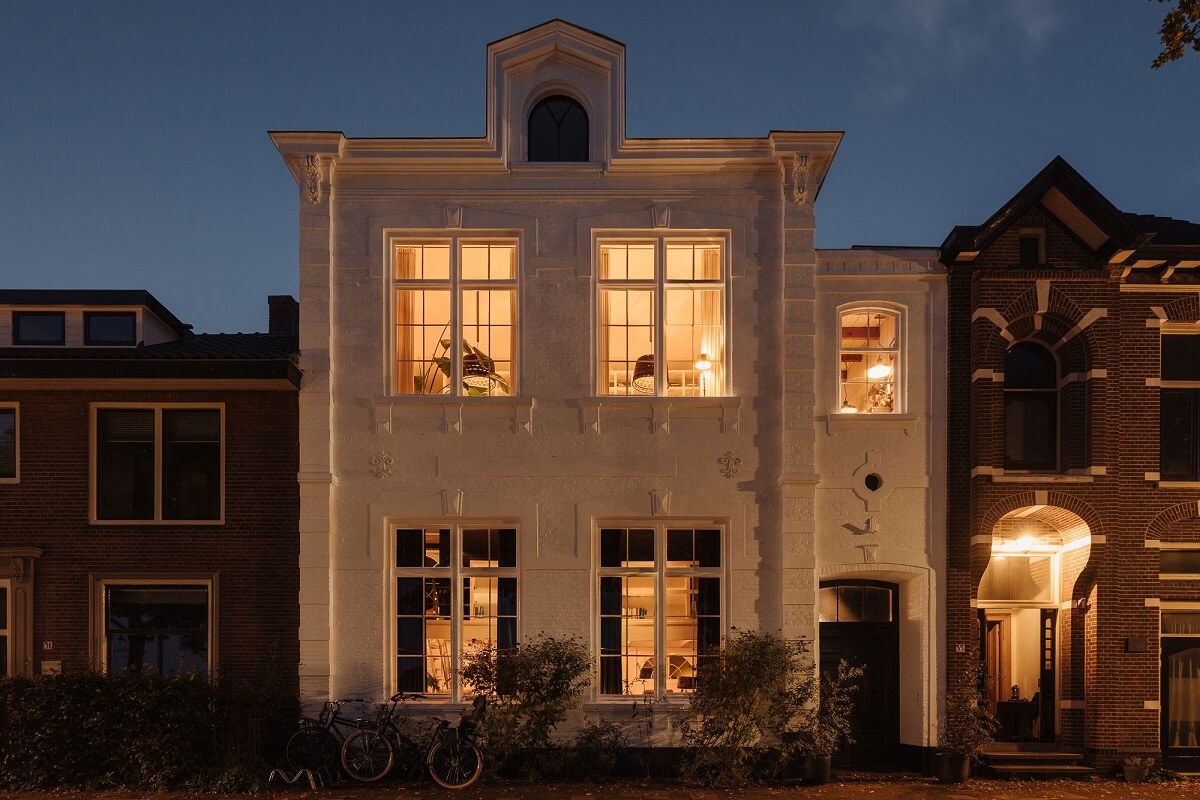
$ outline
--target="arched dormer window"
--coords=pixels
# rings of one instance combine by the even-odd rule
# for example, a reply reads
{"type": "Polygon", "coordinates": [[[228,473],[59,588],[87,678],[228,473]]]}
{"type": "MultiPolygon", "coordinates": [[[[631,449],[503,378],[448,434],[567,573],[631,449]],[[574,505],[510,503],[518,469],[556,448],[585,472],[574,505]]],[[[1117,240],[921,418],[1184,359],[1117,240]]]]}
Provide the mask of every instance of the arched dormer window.
{"type": "Polygon", "coordinates": [[[1020,342],[1009,348],[1005,358],[1004,383],[1005,433],[1004,464],[1005,469],[1051,471],[1058,470],[1058,367],[1054,356],[1042,345],[1032,342],[1020,342]]]}
{"type": "Polygon", "coordinates": [[[587,114],[581,104],[569,97],[555,94],[539,102],[530,113],[528,123],[528,161],[533,162],[585,162],[590,160],[589,149],[589,122],[587,114]]]}

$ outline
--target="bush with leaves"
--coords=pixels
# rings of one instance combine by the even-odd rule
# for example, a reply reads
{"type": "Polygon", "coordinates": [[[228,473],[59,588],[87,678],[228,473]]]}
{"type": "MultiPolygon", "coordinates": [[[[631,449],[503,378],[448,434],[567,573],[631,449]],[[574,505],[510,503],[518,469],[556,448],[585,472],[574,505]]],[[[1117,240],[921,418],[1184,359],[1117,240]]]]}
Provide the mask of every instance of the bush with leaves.
{"type": "Polygon", "coordinates": [[[555,747],[554,732],[591,682],[592,660],[587,644],[575,637],[559,638],[540,634],[510,650],[499,651],[494,644],[472,642],[463,657],[462,678],[477,693],[488,697],[490,705],[481,725],[481,731],[489,759],[532,777],[542,773],[544,756],[555,747]]]}
{"type": "Polygon", "coordinates": [[[615,722],[603,719],[599,721],[587,720],[577,733],[574,740],[572,757],[566,761],[570,777],[588,779],[607,778],[616,776],[623,766],[628,766],[628,761],[631,755],[626,734],[622,726],[615,722]]]}
{"type": "Polygon", "coordinates": [[[946,694],[946,719],[940,735],[940,750],[945,753],[973,758],[977,758],[984,745],[991,743],[999,724],[988,708],[982,690],[980,668],[967,668],[955,677],[946,694]]]}
{"type": "Polygon", "coordinates": [[[716,786],[738,786],[778,773],[781,759],[768,757],[768,749],[776,750],[786,757],[796,754],[829,755],[844,741],[850,741],[850,716],[862,668],[840,663],[834,676],[819,677],[811,652],[811,644],[807,639],[788,640],[777,634],[738,630],[713,657],[702,659],[683,737],[689,752],[683,775],[685,780],[716,786]]]}
{"type": "Polygon", "coordinates": [[[245,789],[262,780],[287,730],[294,727],[298,705],[294,694],[271,690],[253,690],[216,687],[200,675],[163,676],[128,673],[110,677],[92,672],[0,680],[0,789],[72,787],[91,789],[109,787],[144,788],[208,788],[245,789]]]}

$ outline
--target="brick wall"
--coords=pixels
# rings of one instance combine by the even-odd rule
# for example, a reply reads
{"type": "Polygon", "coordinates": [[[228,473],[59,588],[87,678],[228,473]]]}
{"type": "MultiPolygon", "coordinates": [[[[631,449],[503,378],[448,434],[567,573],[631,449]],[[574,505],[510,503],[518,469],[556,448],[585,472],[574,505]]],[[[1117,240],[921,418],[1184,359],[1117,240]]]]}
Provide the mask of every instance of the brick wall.
{"type": "Polygon", "coordinates": [[[247,391],[239,392],[3,391],[0,399],[20,402],[20,484],[0,486],[0,517],[3,521],[3,547],[36,547],[44,550],[36,565],[34,596],[34,672],[42,659],[61,660],[63,671],[82,671],[95,665],[89,650],[91,574],[200,573],[218,576],[218,669],[223,679],[285,681],[295,686],[298,655],[298,492],[297,395],[289,391],[247,391]],[[93,402],[221,402],[225,404],[225,524],[216,526],[145,525],[127,526],[89,525],[89,404],[93,402]],[[53,642],[53,651],[42,651],[44,641],[53,642]]]}
{"type": "Polygon", "coordinates": [[[1063,602],[1072,604],[1060,612],[1059,666],[1060,700],[1085,702],[1085,708],[1061,710],[1061,744],[1083,745],[1098,764],[1123,751],[1158,747],[1160,665],[1157,610],[1146,598],[1200,599],[1200,587],[1190,582],[1158,582],[1158,550],[1144,545],[1152,526],[1161,528],[1163,540],[1200,542],[1200,523],[1195,520],[1199,490],[1161,490],[1145,473],[1158,472],[1159,390],[1145,382],[1159,375],[1159,329],[1146,324],[1157,317],[1150,306],[1178,308],[1184,316],[1195,309],[1178,303],[1179,293],[1121,292],[1119,271],[1098,263],[1075,237],[1036,206],[969,264],[951,266],[949,285],[950,341],[948,479],[948,656],[952,673],[974,657],[978,634],[971,602],[989,557],[988,545],[969,545],[972,535],[988,535],[1003,512],[1045,501],[1078,514],[1103,541],[1064,556],[1063,602]],[[1003,356],[1012,338],[1044,341],[1060,357],[1060,375],[1104,369],[1108,375],[1065,385],[1060,392],[1060,468],[1078,475],[1031,483],[1008,483],[990,474],[970,475],[977,466],[1003,472],[1004,416],[1002,381],[971,380],[975,370],[1003,371],[1003,356]],[[1045,228],[1048,269],[1016,268],[1018,228],[1045,228]],[[974,311],[995,308],[1006,319],[1009,338],[988,318],[970,319],[974,311]],[[1079,324],[1093,308],[1107,311],[1079,333],[1079,324]],[[1040,305],[1037,282],[1049,280],[1048,304],[1040,305]],[[1130,638],[1147,640],[1146,652],[1128,652],[1130,638]],[[1103,474],[1082,475],[1091,467],[1103,467],[1103,474]],[[956,653],[956,644],[967,644],[967,654],[956,653]]]}

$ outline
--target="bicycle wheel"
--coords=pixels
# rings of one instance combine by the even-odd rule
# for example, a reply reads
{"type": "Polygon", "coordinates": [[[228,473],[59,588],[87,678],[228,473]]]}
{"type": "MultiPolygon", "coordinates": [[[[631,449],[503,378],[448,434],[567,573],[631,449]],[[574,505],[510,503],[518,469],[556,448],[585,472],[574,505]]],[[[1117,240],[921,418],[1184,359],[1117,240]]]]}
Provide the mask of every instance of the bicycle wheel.
{"type": "Polygon", "coordinates": [[[340,754],[342,767],[349,777],[359,782],[368,783],[382,779],[391,769],[394,762],[393,748],[386,735],[382,731],[368,730],[358,730],[350,735],[343,743],[340,754]]]}
{"type": "Polygon", "coordinates": [[[304,727],[291,736],[286,745],[285,754],[288,765],[293,770],[309,769],[315,771],[323,767],[332,772],[336,768],[338,760],[338,748],[336,740],[326,729],[318,727],[304,727]]]}
{"type": "Polygon", "coordinates": [[[460,789],[468,787],[477,780],[483,769],[482,754],[473,743],[457,743],[448,745],[442,742],[437,742],[430,751],[427,760],[429,774],[438,785],[448,789],[460,789]]]}

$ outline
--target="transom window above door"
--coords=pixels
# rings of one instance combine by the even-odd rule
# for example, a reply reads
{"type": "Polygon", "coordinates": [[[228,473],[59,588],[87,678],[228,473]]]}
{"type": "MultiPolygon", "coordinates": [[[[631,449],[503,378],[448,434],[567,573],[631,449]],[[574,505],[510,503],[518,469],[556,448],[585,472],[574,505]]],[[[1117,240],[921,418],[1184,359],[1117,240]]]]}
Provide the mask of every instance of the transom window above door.
{"type": "Polygon", "coordinates": [[[723,239],[655,239],[600,242],[598,249],[598,395],[699,397],[724,395],[726,379],[725,293],[726,271],[723,239]]]}
{"type": "Polygon", "coordinates": [[[392,391],[401,395],[503,396],[516,394],[517,286],[517,242],[451,238],[443,241],[392,241],[392,313],[395,352],[392,391]]]}
{"type": "Polygon", "coordinates": [[[897,394],[900,348],[900,314],[894,311],[874,308],[853,308],[839,314],[839,366],[839,413],[892,413],[898,410],[897,394]]]}

